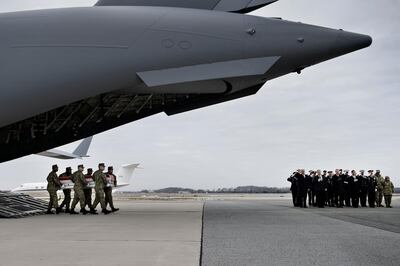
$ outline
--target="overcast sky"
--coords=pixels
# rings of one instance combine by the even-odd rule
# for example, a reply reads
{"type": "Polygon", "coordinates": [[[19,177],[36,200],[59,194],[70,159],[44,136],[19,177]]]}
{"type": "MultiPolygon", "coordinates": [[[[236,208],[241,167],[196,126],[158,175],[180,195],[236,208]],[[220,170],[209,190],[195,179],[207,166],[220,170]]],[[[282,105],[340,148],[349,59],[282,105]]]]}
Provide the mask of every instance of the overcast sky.
{"type": "MultiPolygon", "coordinates": [[[[399,119],[400,113],[400,0],[338,0],[332,1],[310,0],[281,0],[276,3],[256,11],[254,15],[280,17],[287,19],[347,30],[371,35],[375,41],[371,47],[306,69],[301,75],[293,74],[271,81],[255,96],[170,117],[161,114],[138,121],[95,136],[90,151],[91,158],[83,160],[84,165],[95,167],[99,161],[118,166],[125,163],[141,163],[143,168],[137,171],[129,190],[151,189],[172,186],[199,188],[233,187],[243,185],[289,186],[285,179],[295,168],[318,169],[381,169],[385,175],[391,176],[396,186],[400,186],[400,131],[399,119]]],[[[59,161],[33,155],[9,162],[0,164],[0,171],[3,176],[0,188],[11,189],[24,182],[44,181],[52,163],[58,163],[61,168],[70,165],[75,166],[83,161],[59,161]]],[[[92,5],[97,1],[81,0],[14,0],[0,2],[0,12],[7,12],[34,9],[92,5]]],[[[77,142],[61,148],[67,151],[73,150],[77,142]]]]}

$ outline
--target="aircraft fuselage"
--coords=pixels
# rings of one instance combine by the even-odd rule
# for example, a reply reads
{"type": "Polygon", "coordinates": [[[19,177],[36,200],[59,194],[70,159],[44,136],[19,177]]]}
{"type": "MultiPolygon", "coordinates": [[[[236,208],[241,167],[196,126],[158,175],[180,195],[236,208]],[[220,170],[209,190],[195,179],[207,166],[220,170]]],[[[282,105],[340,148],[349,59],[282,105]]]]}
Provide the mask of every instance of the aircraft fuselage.
{"type": "Polygon", "coordinates": [[[277,19],[214,11],[178,8],[152,7],[106,7],[73,8],[5,13],[0,15],[0,132],[0,143],[12,149],[20,149],[23,144],[18,144],[24,134],[29,134],[30,127],[32,147],[9,154],[0,154],[0,162],[64,144],[140,118],[134,118],[117,121],[139,102],[134,111],[139,114],[144,107],[152,111],[142,117],[151,115],[158,103],[162,105],[156,110],[168,112],[164,107],[172,108],[176,100],[169,104],[164,101],[168,95],[206,95],[208,100],[192,102],[187,109],[219,102],[232,98],[246,96],[245,90],[263,85],[267,81],[344,54],[369,46],[372,40],[369,36],[277,19]],[[114,119],[109,126],[101,126],[90,132],[91,123],[100,123],[107,117],[114,119]],[[72,131],[61,136],[62,140],[42,144],[49,135],[58,136],[62,130],[72,131]],[[118,99],[108,106],[103,98],[109,94],[118,99]],[[72,106],[69,117],[63,108],[80,101],[80,105],[72,106]],[[110,112],[119,109],[114,117],[110,112]],[[82,105],[88,105],[84,111],[82,105]]]}

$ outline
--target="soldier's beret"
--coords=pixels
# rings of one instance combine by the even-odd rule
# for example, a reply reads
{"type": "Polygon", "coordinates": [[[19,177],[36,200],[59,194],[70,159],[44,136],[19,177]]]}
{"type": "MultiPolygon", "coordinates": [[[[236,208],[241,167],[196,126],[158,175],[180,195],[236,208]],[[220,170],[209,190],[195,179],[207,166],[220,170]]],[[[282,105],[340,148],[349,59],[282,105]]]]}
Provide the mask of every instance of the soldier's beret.
{"type": "Polygon", "coordinates": [[[58,168],[58,165],[52,165],[52,169],[54,169],[58,168]]]}
{"type": "Polygon", "coordinates": [[[325,172],[327,172],[327,170],[322,171],[325,172]]]}
{"type": "Polygon", "coordinates": [[[373,172],[373,170],[368,170],[368,172],[373,172]]]}
{"type": "Polygon", "coordinates": [[[72,170],[72,168],[71,167],[67,167],[66,170],[72,170]]]}
{"type": "Polygon", "coordinates": [[[108,170],[113,170],[113,166],[110,166],[109,165],[108,170]]]}
{"type": "Polygon", "coordinates": [[[105,167],[105,164],[103,163],[99,163],[99,167],[102,167],[100,166],[105,167]]]}
{"type": "Polygon", "coordinates": [[[333,171],[328,171],[328,173],[333,173],[333,171]]]}
{"type": "Polygon", "coordinates": [[[87,171],[93,171],[93,169],[92,168],[88,168],[87,171]]]}
{"type": "Polygon", "coordinates": [[[78,168],[84,168],[84,166],[85,165],[82,164],[78,165],[78,168]]]}

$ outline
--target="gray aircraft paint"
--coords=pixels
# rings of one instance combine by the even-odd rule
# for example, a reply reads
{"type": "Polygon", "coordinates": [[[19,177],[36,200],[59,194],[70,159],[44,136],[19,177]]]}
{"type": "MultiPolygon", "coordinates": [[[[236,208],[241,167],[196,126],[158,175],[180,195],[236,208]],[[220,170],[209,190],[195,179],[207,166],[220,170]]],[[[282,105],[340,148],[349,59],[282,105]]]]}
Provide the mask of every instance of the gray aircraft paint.
{"type": "Polygon", "coordinates": [[[155,6],[176,7],[180,7],[196,9],[200,9],[213,10],[235,12],[242,13],[246,13],[250,11],[272,3],[278,0],[200,0],[169,0],[165,1],[159,0],[99,0],[96,4],[96,6],[155,6]]]}
{"type": "MultiPolygon", "coordinates": [[[[8,13],[0,15],[0,85],[1,89],[0,106],[0,126],[6,126],[77,101],[109,93],[139,94],[176,93],[180,94],[197,93],[235,93],[256,86],[260,86],[269,80],[353,51],[369,46],[373,40],[368,36],[288,21],[223,12],[184,8],[129,6],[104,6],[87,8],[72,8],[8,13]],[[148,74],[166,73],[177,74],[172,69],[192,70],[191,78],[176,76],[168,82],[158,82],[156,87],[148,87],[139,77],[148,78],[148,74]],[[265,71],[260,71],[259,58],[278,58],[274,65],[265,65],[265,71]],[[243,75],[234,76],[242,66],[244,62],[255,64],[243,75]],[[204,71],[206,65],[222,67],[204,71]]],[[[199,105],[206,106],[207,102],[199,105]]]]}

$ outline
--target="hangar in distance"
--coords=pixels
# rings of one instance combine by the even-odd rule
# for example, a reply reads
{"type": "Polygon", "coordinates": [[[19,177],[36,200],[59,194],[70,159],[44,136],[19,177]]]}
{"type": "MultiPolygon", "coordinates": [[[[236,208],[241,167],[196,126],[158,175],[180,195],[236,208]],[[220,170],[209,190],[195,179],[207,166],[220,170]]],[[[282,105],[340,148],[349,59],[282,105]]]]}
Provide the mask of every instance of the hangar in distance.
{"type": "Polygon", "coordinates": [[[307,67],[369,46],[373,42],[370,36],[279,19],[253,16],[246,13],[277,1],[258,0],[100,0],[94,7],[54,9],[6,13],[0,14],[0,155],[0,162],[51,149],[160,112],[171,115],[255,94],[267,81],[294,72],[299,72],[307,67]]]}

